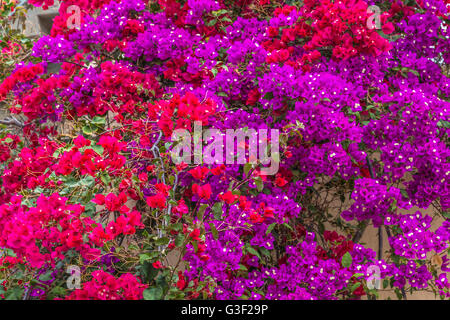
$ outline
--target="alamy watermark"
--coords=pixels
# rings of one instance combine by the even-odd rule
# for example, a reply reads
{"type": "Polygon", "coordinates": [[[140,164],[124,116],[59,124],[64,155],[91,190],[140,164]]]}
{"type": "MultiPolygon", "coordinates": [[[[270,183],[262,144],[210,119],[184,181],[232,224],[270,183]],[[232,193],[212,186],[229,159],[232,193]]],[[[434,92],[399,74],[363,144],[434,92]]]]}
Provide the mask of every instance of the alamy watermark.
{"type": "Polygon", "coordinates": [[[381,10],[378,6],[374,5],[372,5],[367,8],[367,13],[372,15],[368,18],[367,23],[367,28],[370,29],[381,29],[381,10]]]}
{"type": "Polygon", "coordinates": [[[372,265],[368,267],[367,272],[369,276],[367,280],[367,285],[368,289],[372,290],[373,289],[377,289],[377,290],[381,289],[381,271],[378,265],[372,265]]]}
{"type": "Polygon", "coordinates": [[[67,286],[67,288],[71,290],[76,289],[80,289],[81,287],[81,271],[79,266],[73,265],[71,265],[67,267],[66,273],[69,273],[70,275],[67,280],[66,282],[67,286]]]}
{"type": "Polygon", "coordinates": [[[67,18],[67,27],[70,31],[72,29],[78,29],[78,31],[81,27],[81,10],[79,6],[75,5],[72,5],[67,8],[66,13],[71,15],[67,18]]]}
{"type": "Polygon", "coordinates": [[[275,129],[251,129],[247,128],[233,129],[228,129],[223,132],[217,129],[209,129],[203,130],[201,121],[195,121],[193,132],[186,129],[175,129],[172,135],[172,140],[175,144],[171,152],[172,161],[176,164],[184,163],[189,164],[193,163],[198,164],[244,164],[248,163],[253,164],[261,164],[261,174],[266,175],[273,175],[278,172],[280,159],[279,150],[279,130],[275,129]]]}

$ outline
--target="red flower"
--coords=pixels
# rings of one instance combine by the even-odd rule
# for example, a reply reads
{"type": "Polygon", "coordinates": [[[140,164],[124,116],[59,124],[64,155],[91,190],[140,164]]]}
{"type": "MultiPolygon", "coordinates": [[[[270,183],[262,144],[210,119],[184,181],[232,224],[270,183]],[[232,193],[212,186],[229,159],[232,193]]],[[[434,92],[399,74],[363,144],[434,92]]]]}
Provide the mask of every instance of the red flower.
{"type": "Polygon", "coordinates": [[[382,30],[384,34],[389,34],[393,33],[395,29],[394,25],[390,22],[389,23],[385,23],[382,27],[382,30]]]}
{"type": "Polygon", "coordinates": [[[247,98],[246,105],[254,105],[258,102],[261,97],[261,95],[258,89],[257,88],[253,88],[249,93],[247,98]]]}
{"type": "Polygon", "coordinates": [[[187,283],[184,276],[183,277],[182,271],[178,271],[178,280],[176,285],[179,290],[184,290],[186,288],[187,284],[187,283]]]}
{"type": "Polygon", "coordinates": [[[162,183],[157,183],[155,186],[156,190],[160,193],[161,193],[166,196],[170,195],[169,194],[169,190],[171,189],[171,187],[162,183]]]}
{"type": "Polygon", "coordinates": [[[162,193],[160,192],[156,194],[156,195],[148,197],[146,203],[152,208],[157,208],[162,210],[162,209],[166,208],[166,196],[162,193]]]}
{"type": "Polygon", "coordinates": [[[201,239],[199,237],[200,235],[200,230],[198,229],[194,229],[189,235],[192,239],[197,241],[201,239]]]}
{"type": "Polygon", "coordinates": [[[145,172],[141,173],[138,176],[140,182],[144,183],[148,181],[148,177],[147,173],[143,173],[145,172]]]}
{"type": "Polygon", "coordinates": [[[255,224],[257,223],[261,223],[264,222],[264,218],[258,213],[255,211],[254,211],[250,213],[250,221],[255,224]]]}
{"type": "Polygon", "coordinates": [[[219,199],[227,203],[227,204],[231,204],[235,201],[236,201],[239,196],[235,195],[230,191],[228,191],[224,194],[219,195],[219,199]]]}
{"type": "Polygon", "coordinates": [[[282,187],[286,185],[288,182],[284,177],[278,174],[277,175],[275,180],[275,184],[279,187],[282,187]]]}
{"type": "Polygon", "coordinates": [[[72,141],[74,142],[74,143],[76,147],[81,148],[85,146],[87,146],[91,145],[91,141],[83,137],[85,136],[80,135],[72,141]]]}
{"type": "Polygon", "coordinates": [[[182,171],[186,168],[187,168],[188,165],[186,163],[182,162],[176,165],[176,167],[177,171],[181,172],[182,171]]]}
{"type": "Polygon", "coordinates": [[[201,181],[203,181],[206,177],[210,171],[207,167],[201,167],[199,166],[195,168],[188,171],[193,177],[201,181]]]}
{"type": "Polygon", "coordinates": [[[222,165],[216,167],[212,169],[210,169],[211,174],[215,175],[216,176],[221,175],[223,172],[225,168],[225,165],[222,164],[222,165]]]}
{"type": "Polygon", "coordinates": [[[197,185],[199,184],[194,184],[192,187],[192,192],[193,190],[194,194],[198,195],[200,199],[209,200],[211,196],[212,190],[211,191],[211,186],[208,184],[201,186],[197,185]]]}
{"type": "Polygon", "coordinates": [[[268,26],[267,32],[270,38],[271,36],[272,38],[278,36],[279,33],[279,29],[271,26],[269,28],[268,26]]]}
{"type": "Polygon", "coordinates": [[[99,205],[104,205],[105,203],[105,196],[102,194],[97,194],[92,201],[93,202],[99,205]]]}
{"type": "Polygon", "coordinates": [[[105,204],[106,208],[110,211],[119,211],[122,206],[123,205],[127,202],[127,198],[126,193],[122,192],[117,196],[112,193],[108,194],[105,199],[105,204]]]}
{"type": "Polygon", "coordinates": [[[173,208],[172,213],[179,216],[180,217],[183,215],[188,213],[190,211],[185,203],[184,199],[183,198],[178,201],[178,205],[177,206],[173,208]]]}

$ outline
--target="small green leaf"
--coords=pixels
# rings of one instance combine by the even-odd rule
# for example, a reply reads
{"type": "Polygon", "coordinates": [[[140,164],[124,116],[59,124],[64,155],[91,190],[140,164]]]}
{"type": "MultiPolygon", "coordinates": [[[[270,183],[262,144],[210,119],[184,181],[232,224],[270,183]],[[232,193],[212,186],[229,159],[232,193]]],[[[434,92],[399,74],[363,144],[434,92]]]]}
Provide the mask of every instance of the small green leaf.
{"type": "Polygon", "coordinates": [[[352,262],[352,258],[349,252],[348,252],[344,254],[341,261],[343,267],[345,268],[349,268],[351,266],[352,262]]]}
{"type": "Polygon", "coordinates": [[[207,204],[202,204],[198,210],[197,214],[197,218],[201,221],[203,220],[203,218],[205,211],[208,206],[207,204]]]}
{"type": "Polygon", "coordinates": [[[91,135],[95,132],[95,128],[94,128],[90,125],[86,125],[82,127],[82,129],[83,133],[87,135],[91,135]]]}
{"type": "Polygon", "coordinates": [[[361,283],[355,283],[355,285],[354,283],[350,289],[351,293],[352,293],[361,286],[361,283]]]}
{"type": "Polygon", "coordinates": [[[292,231],[293,231],[293,229],[289,224],[285,223],[281,224],[286,227],[292,231]]]}
{"type": "Polygon", "coordinates": [[[109,185],[111,181],[111,178],[108,173],[105,173],[101,175],[100,178],[102,182],[106,185],[109,185]]]}
{"type": "Polygon", "coordinates": [[[92,148],[97,154],[102,155],[103,155],[104,149],[101,145],[93,145],[92,148]]]}
{"type": "Polygon", "coordinates": [[[24,290],[23,288],[16,287],[9,290],[5,293],[5,300],[19,300],[22,298],[24,290]]]}
{"type": "Polygon", "coordinates": [[[163,237],[158,239],[155,241],[155,244],[159,246],[160,245],[167,245],[169,243],[169,239],[167,237],[163,237]]]}
{"type": "Polygon", "coordinates": [[[241,264],[239,264],[239,268],[240,266],[239,270],[244,271],[248,271],[247,267],[241,264]]]}
{"type": "Polygon", "coordinates": [[[83,179],[79,181],[80,185],[84,186],[89,187],[89,188],[94,186],[95,184],[95,178],[91,176],[88,176],[83,179]]]}
{"type": "Polygon", "coordinates": [[[277,224],[278,223],[273,223],[269,225],[266,232],[266,235],[269,235],[277,224]]]}
{"type": "Polygon", "coordinates": [[[104,125],[106,122],[106,117],[95,116],[92,120],[92,123],[98,125],[104,125]]]}
{"type": "Polygon", "coordinates": [[[247,252],[258,257],[260,260],[261,258],[261,257],[257,250],[252,247],[248,246],[250,247],[247,247],[247,252]]]}
{"type": "Polygon", "coordinates": [[[52,279],[52,275],[53,271],[49,271],[45,273],[40,276],[39,279],[41,281],[48,281],[52,279]]]}
{"type": "Polygon", "coordinates": [[[254,165],[250,163],[246,163],[244,166],[244,173],[246,177],[247,177],[250,170],[251,170],[253,166],[254,165]]]}
{"type": "Polygon", "coordinates": [[[213,205],[212,210],[214,214],[214,218],[217,220],[221,220],[222,219],[223,209],[223,203],[219,202],[218,202],[213,205]]]}
{"type": "Polygon", "coordinates": [[[264,188],[264,184],[261,178],[262,177],[256,177],[255,180],[255,184],[257,188],[258,192],[262,192],[262,191],[264,188]]]}
{"type": "Polygon", "coordinates": [[[273,99],[274,95],[273,97],[273,92],[269,92],[265,94],[263,98],[263,99],[268,100],[269,100],[273,99]]]}
{"type": "Polygon", "coordinates": [[[163,290],[159,287],[153,287],[147,289],[143,292],[143,296],[144,300],[159,300],[161,299],[163,294],[163,290]]]}
{"type": "Polygon", "coordinates": [[[185,238],[183,234],[181,233],[179,233],[176,238],[174,243],[176,247],[181,247],[183,244],[185,240],[185,238]]]}
{"type": "Polygon", "coordinates": [[[215,240],[219,239],[218,238],[218,232],[214,224],[215,223],[210,222],[212,223],[209,223],[211,230],[211,232],[215,240]]]}

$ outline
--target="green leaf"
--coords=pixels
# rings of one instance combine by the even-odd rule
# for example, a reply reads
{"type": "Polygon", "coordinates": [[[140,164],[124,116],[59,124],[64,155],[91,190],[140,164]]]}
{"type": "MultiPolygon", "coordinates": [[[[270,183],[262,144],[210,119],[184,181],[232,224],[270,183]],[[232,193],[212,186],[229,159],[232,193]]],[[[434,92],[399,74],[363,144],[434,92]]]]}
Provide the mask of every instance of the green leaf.
{"type": "Polygon", "coordinates": [[[184,233],[179,233],[176,238],[174,243],[176,247],[181,247],[183,244],[185,240],[185,238],[183,234],[184,233]]]}
{"type": "Polygon", "coordinates": [[[106,173],[103,173],[100,177],[101,181],[106,185],[109,185],[111,181],[111,178],[108,173],[104,172],[106,173]]]}
{"type": "Polygon", "coordinates": [[[400,189],[401,193],[403,196],[404,197],[407,199],[409,199],[409,196],[406,190],[402,189],[400,189]]]}
{"type": "Polygon", "coordinates": [[[281,224],[286,227],[292,231],[293,231],[293,229],[289,224],[285,223],[281,224]]]}
{"type": "Polygon", "coordinates": [[[212,19],[212,20],[207,22],[206,25],[207,26],[213,26],[217,23],[217,19],[212,19]]]}
{"type": "Polygon", "coordinates": [[[437,124],[438,127],[441,127],[450,128],[450,122],[448,121],[440,120],[437,124]]]}
{"type": "Polygon", "coordinates": [[[208,206],[207,204],[202,204],[199,209],[197,213],[197,217],[201,222],[203,219],[205,211],[208,206]]]}
{"type": "Polygon", "coordinates": [[[250,163],[246,163],[244,166],[244,173],[246,177],[247,177],[250,170],[251,170],[253,166],[254,165],[250,163]]]}
{"type": "Polygon", "coordinates": [[[247,252],[258,257],[260,260],[261,258],[261,257],[257,250],[252,247],[248,246],[250,247],[247,247],[247,252]]]}
{"type": "Polygon", "coordinates": [[[67,290],[65,288],[58,286],[50,290],[50,294],[53,298],[56,297],[62,297],[66,295],[67,294],[67,290]]]}
{"type": "Polygon", "coordinates": [[[269,100],[273,99],[274,95],[273,97],[273,92],[269,92],[265,94],[263,98],[263,99],[268,100],[269,100]]]}
{"type": "Polygon", "coordinates": [[[89,187],[89,188],[94,186],[95,184],[95,178],[91,176],[88,176],[84,178],[85,179],[80,180],[80,185],[84,186],[89,187]]]}
{"type": "Polygon", "coordinates": [[[219,239],[218,238],[218,232],[213,222],[212,222],[210,223],[209,223],[211,230],[211,232],[215,240],[219,239]]]}
{"type": "Polygon", "coordinates": [[[343,267],[345,268],[349,268],[351,266],[352,262],[352,258],[349,252],[348,252],[344,254],[341,261],[343,267]]]}
{"type": "Polygon", "coordinates": [[[24,291],[24,289],[22,288],[16,287],[7,291],[5,295],[5,300],[19,300],[22,298],[24,291]]]}
{"type": "Polygon", "coordinates": [[[217,220],[221,220],[222,219],[223,209],[223,203],[219,202],[218,202],[213,205],[212,210],[214,214],[214,218],[217,220]]]}
{"type": "Polygon", "coordinates": [[[145,290],[144,289],[143,296],[144,300],[159,300],[161,299],[163,294],[163,290],[159,287],[153,287],[145,290]]]}
{"type": "Polygon", "coordinates": [[[174,223],[176,224],[171,224],[169,227],[170,230],[181,231],[183,227],[183,224],[181,223],[174,223]]]}
{"type": "Polygon", "coordinates": [[[269,235],[277,224],[278,223],[273,223],[269,225],[266,232],[266,235],[269,235]]]}
{"type": "Polygon", "coordinates": [[[156,276],[160,271],[159,270],[159,269],[154,268],[150,260],[148,260],[144,262],[142,266],[142,274],[144,275],[145,279],[146,282],[150,283],[156,276]]]}
{"type": "Polygon", "coordinates": [[[40,281],[48,281],[52,279],[52,275],[53,271],[52,269],[51,271],[49,271],[41,275],[39,278],[40,281]]]}
{"type": "Polygon", "coordinates": [[[164,237],[157,239],[155,242],[155,244],[159,246],[160,245],[166,245],[168,244],[170,240],[166,237],[164,237]]]}
{"type": "Polygon", "coordinates": [[[92,120],[92,123],[98,125],[104,125],[106,122],[106,117],[95,116],[92,120]]]}
{"type": "Polygon", "coordinates": [[[239,270],[244,271],[248,271],[247,267],[241,264],[239,264],[239,268],[240,266],[239,270]]]}
{"type": "Polygon", "coordinates": [[[258,192],[262,192],[262,191],[264,188],[264,184],[261,178],[262,177],[256,177],[255,180],[255,184],[257,188],[258,192]]]}
{"type": "Polygon", "coordinates": [[[83,133],[87,135],[91,135],[95,132],[95,128],[94,128],[90,125],[86,125],[82,127],[82,129],[83,133]]]}
{"type": "Polygon", "coordinates": [[[92,202],[91,202],[84,204],[85,210],[84,212],[88,215],[92,217],[95,215],[96,211],[96,204],[92,202]]]}
{"type": "Polygon", "coordinates": [[[144,262],[155,259],[158,255],[158,252],[154,251],[156,252],[151,252],[142,254],[139,256],[139,260],[141,264],[144,264],[144,262]]]}
{"type": "Polygon", "coordinates": [[[353,284],[350,289],[351,294],[352,293],[361,286],[361,283],[358,282],[358,283],[353,284]]]}
{"type": "Polygon", "coordinates": [[[93,145],[92,148],[97,154],[102,155],[103,155],[104,149],[101,145],[93,145]]]}
{"type": "Polygon", "coordinates": [[[161,276],[160,274],[156,280],[156,283],[158,287],[160,287],[163,291],[163,292],[169,289],[169,287],[165,276],[161,274],[161,276]]]}
{"type": "Polygon", "coordinates": [[[271,255],[270,251],[267,249],[263,247],[260,247],[259,250],[264,256],[270,257],[271,255]]]}

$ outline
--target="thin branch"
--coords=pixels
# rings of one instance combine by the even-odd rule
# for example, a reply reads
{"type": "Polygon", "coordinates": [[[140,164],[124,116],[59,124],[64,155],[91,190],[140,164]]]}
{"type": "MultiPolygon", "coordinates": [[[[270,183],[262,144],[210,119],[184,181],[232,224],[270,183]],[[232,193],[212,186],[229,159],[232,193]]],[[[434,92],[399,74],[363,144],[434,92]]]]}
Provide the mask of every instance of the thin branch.
{"type": "Polygon", "coordinates": [[[4,119],[0,119],[0,124],[8,125],[12,125],[17,126],[22,128],[25,127],[25,124],[12,116],[11,116],[4,119]]]}

